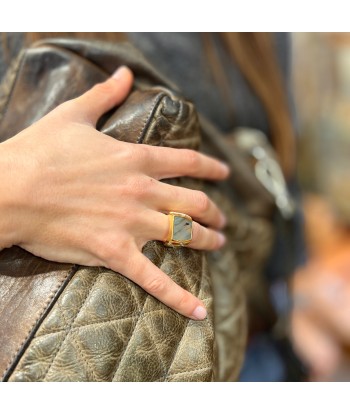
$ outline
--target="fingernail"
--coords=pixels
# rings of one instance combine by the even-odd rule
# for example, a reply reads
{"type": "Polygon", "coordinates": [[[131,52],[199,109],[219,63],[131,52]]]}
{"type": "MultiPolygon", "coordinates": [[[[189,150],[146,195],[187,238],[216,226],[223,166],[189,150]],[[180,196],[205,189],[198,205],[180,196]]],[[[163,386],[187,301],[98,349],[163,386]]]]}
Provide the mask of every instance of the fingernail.
{"type": "Polygon", "coordinates": [[[226,226],[227,222],[227,218],[222,212],[220,220],[220,227],[223,228],[226,226]]]}
{"type": "Polygon", "coordinates": [[[202,306],[197,306],[194,311],[193,310],[192,317],[196,320],[202,320],[206,318],[207,314],[207,313],[206,309],[202,306]]]}
{"type": "Polygon", "coordinates": [[[112,78],[113,78],[117,80],[121,79],[124,75],[127,70],[128,72],[128,68],[125,66],[121,66],[112,74],[112,78]]]}
{"type": "Polygon", "coordinates": [[[221,161],[220,163],[222,167],[226,174],[229,174],[230,172],[230,166],[226,163],[221,161]]]}
{"type": "Polygon", "coordinates": [[[226,237],[223,233],[219,232],[218,233],[219,247],[221,248],[226,242],[226,237]]]}

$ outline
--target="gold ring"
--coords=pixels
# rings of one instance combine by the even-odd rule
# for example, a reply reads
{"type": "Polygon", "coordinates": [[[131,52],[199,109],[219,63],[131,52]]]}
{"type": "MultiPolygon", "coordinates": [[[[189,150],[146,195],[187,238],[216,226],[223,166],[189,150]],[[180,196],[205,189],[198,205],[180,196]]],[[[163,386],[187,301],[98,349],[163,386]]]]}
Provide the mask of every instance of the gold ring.
{"type": "Polygon", "coordinates": [[[184,246],[188,244],[192,241],[192,218],[188,215],[181,213],[172,211],[168,213],[169,221],[169,231],[167,237],[164,242],[165,245],[175,247],[184,246]]]}

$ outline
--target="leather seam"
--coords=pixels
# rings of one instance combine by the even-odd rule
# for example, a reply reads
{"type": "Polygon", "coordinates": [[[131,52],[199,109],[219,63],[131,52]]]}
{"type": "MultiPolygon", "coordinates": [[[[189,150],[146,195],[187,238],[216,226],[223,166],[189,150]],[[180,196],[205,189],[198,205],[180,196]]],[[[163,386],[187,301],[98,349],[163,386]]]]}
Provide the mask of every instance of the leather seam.
{"type": "Polygon", "coordinates": [[[145,118],[144,122],[137,139],[135,143],[142,144],[147,130],[149,128],[151,121],[159,103],[163,98],[166,94],[163,92],[161,92],[157,94],[152,103],[152,105],[151,109],[145,118]]]}
{"type": "Polygon", "coordinates": [[[25,348],[25,345],[35,331],[38,330],[38,324],[41,319],[45,317],[45,311],[47,311],[51,302],[57,294],[64,283],[67,279],[67,278],[71,279],[74,274],[75,274],[76,270],[76,265],[72,265],[72,266],[65,275],[61,278],[59,282],[38,314],[37,318],[27,333],[23,341],[17,349],[10,359],[8,364],[5,370],[2,375],[2,381],[6,380],[12,373],[15,368],[13,368],[9,374],[11,367],[16,361],[16,357],[18,356],[18,361],[22,356],[24,352],[20,354],[21,349],[25,348]]]}
{"type": "MultiPolygon", "coordinates": [[[[72,342],[74,343],[76,347],[83,359],[82,360],[83,366],[86,362],[86,365],[88,368],[92,375],[92,377],[96,377],[94,372],[93,369],[91,369],[88,358],[85,362],[83,352],[80,346],[78,341],[73,336],[72,338],[72,342]]],[[[66,318],[66,316],[63,308],[61,308],[61,312],[62,318],[64,322],[65,326],[69,326],[69,324],[66,318]]],[[[55,353],[57,349],[58,348],[55,348],[55,353]]],[[[59,341],[58,344],[60,344],[59,341]]],[[[63,332],[65,331],[64,329],[63,332]]]]}
{"type": "MultiPolygon", "coordinates": [[[[73,332],[78,331],[86,327],[103,325],[104,324],[113,323],[117,321],[121,321],[130,320],[138,317],[138,313],[134,315],[129,317],[117,318],[110,320],[101,321],[93,323],[84,324],[80,326],[72,326],[70,331],[73,332]]],[[[39,339],[54,334],[63,333],[67,330],[63,329],[59,329],[59,330],[50,331],[49,333],[40,334],[40,335],[34,338],[39,339]]],[[[158,310],[153,310],[156,311],[158,310]]]]}
{"type": "Polygon", "coordinates": [[[143,311],[149,295],[146,293],[144,302],[141,309],[140,310],[140,314],[138,315],[138,319],[135,324],[133,331],[121,355],[118,363],[116,361],[116,368],[111,377],[112,380],[112,382],[118,370],[127,350],[131,340],[135,334],[135,329],[141,318],[143,314],[143,311]]]}
{"type": "Polygon", "coordinates": [[[178,343],[177,347],[175,351],[172,359],[169,365],[169,367],[167,371],[167,373],[164,377],[165,380],[170,376],[169,373],[177,355],[180,345],[183,339],[185,333],[187,329],[190,322],[190,319],[188,319],[187,323],[185,326],[180,339],[178,343]]]}
{"type": "MultiPolygon", "coordinates": [[[[58,340],[57,343],[53,352],[55,357],[56,352],[57,353],[60,346],[60,342],[58,340]]],[[[68,326],[68,325],[65,314],[62,309],[62,318],[63,320],[65,325],[68,326]]],[[[65,332],[65,330],[64,329],[54,334],[60,334],[65,332]]]]}
{"type": "MultiPolygon", "coordinates": [[[[169,375],[169,373],[176,358],[180,345],[182,341],[187,328],[191,320],[189,318],[184,329],[180,340],[174,353],[173,358],[169,366],[168,371],[168,372],[165,377],[165,382],[171,375],[169,375]]],[[[200,287],[199,285],[198,292],[195,294],[197,298],[198,297],[200,292],[201,292],[203,283],[203,278],[202,276],[200,283],[200,287]]],[[[201,270],[200,275],[203,275],[203,256],[204,254],[202,252],[201,265],[201,270]]],[[[183,248],[186,249],[188,248],[183,248]]]]}
{"type": "MultiPolygon", "coordinates": [[[[98,376],[93,369],[90,364],[90,360],[87,358],[88,359],[84,359],[85,356],[81,347],[79,343],[75,337],[73,335],[72,337],[72,342],[74,343],[82,358],[83,367],[85,364],[91,376],[91,380],[89,378],[88,381],[95,381],[97,380],[98,376]],[[94,377],[96,380],[93,380],[94,377]]],[[[72,333],[71,329],[70,332],[71,333],[72,333]]]]}
{"type": "MultiPolygon", "coordinates": [[[[70,331],[73,332],[79,331],[81,329],[92,326],[97,326],[112,323],[119,321],[124,321],[133,319],[137,318],[141,315],[140,314],[136,314],[128,317],[111,319],[98,322],[90,323],[85,324],[77,326],[72,326],[70,331]]],[[[36,339],[40,339],[45,337],[48,336],[65,332],[65,329],[59,329],[57,330],[53,330],[49,332],[35,336],[36,337],[32,340],[36,339]]],[[[144,316],[148,316],[150,314],[156,313],[160,311],[165,311],[162,309],[158,309],[156,310],[152,310],[145,313],[144,316]]],[[[203,298],[202,301],[211,300],[213,299],[210,297],[206,297],[208,298],[203,298]]]]}
{"type": "Polygon", "coordinates": [[[67,327],[65,336],[61,342],[58,348],[55,352],[52,360],[43,378],[43,381],[46,381],[46,379],[53,364],[59,352],[67,338],[70,332],[70,330],[75,321],[78,317],[88,298],[92,290],[102,274],[99,274],[95,279],[95,280],[91,286],[88,290],[84,299],[78,311],[71,324],[67,327]]]}
{"type": "MultiPolygon", "coordinates": [[[[159,359],[162,364],[164,373],[166,372],[166,366],[163,361],[163,359],[162,359],[157,345],[156,342],[155,342],[150,329],[148,325],[148,321],[144,317],[156,311],[160,311],[158,310],[153,310],[152,312],[148,312],[145,314],[143,314],[143,319],[147,328],[147,330],[152,341],[156,349],[159,356],[159,359]]],[[[131,289],[131,294],[134,298],[137,305],[137,299],[136,299],[134,294],[131,289]]],[[[145,303],[147,300],[147,296],[150,294],[147,294],[145,303]]],[[[142,312],[142,310],[141,309],[140,312],[140,316],[142,312]]]]}
{"type": "Polygon", "coordinates": [[[145,319],[145,316],[149,314],[147,312],[144,316],[143,320],[145,321],[145,326],[146,326],[149,333],[149,335],[157,351],[159,358],[160,361],[163,367],[164,376],[166,376],[167,369],[165,363],[164,363],[162,358],[157,344],[152,335],[150,327],[149,327],[147,319],[145,319]]]}

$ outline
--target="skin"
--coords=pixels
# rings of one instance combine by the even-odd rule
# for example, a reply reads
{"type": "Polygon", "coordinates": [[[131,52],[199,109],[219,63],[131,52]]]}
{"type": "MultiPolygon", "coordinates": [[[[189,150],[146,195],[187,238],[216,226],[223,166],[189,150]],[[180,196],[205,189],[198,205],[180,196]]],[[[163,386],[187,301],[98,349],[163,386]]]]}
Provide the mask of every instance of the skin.
{"type": "Polygon", "coordinates": [[[226,220],[219,208],[202,192],[161,183],[160,179],[182,176],[188,176],[213,180],[224,180],[229,174],[229,168],[219,161],[191,150],[166,148],[120,142],[97,131],[95,127],[100,116],[123,101],[128,94],[133,82],[133,75],[128,68],[122,67],[107,81],[97,85],[81,96],[61,105],[39,121],[0,145],[0,249],[17,245],[38,256],[53,261],[73,263],[90,266],[103,266],[123,274],[162,302],[185,316],[195,319],[203,319],[206,315],[205,307],[200,300],[179,286],[142,254],[142,248],[148,240],[164,240],[168,232],[168,216],[163,213],[174,209],[193,217],[193,240],[189,246],[195,249],[208,250],[219,249],[226,241],[219,229],[224,227],[226,220]]]}
{"type": "Polygon", "coordinates": [[[307,264],[296,272],[291,281],[291,291],[296,301],[291,316],[291,331],[296,351],[309,368],[311,375],[311,380],[326,381],[335,380],[349,376],[350,324],[350,282],[349,278],[350,262],[350,232],[337,218],[331,205],[322,197],[309,195],[304,197],[305,228],[309,251],[309,259],[307,264]]]}

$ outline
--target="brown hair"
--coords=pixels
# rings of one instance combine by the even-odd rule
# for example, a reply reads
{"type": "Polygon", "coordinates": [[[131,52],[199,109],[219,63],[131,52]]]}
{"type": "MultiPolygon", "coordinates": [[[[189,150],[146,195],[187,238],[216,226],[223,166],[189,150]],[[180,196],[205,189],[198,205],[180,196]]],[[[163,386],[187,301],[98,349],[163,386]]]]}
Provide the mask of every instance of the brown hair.
{"type": "MultiPolygon", "coordinates": [[[[246,79],[264,106],[269,122],[271,141],[279,157],[282,168],[287,178],[295,171],[295,138],[285,89],[273,42],[273,36],[269,33],[225,33],[217,33],[223,45],[237,64],[246,79]]],[[[228,89],[228,82],[214,47],[211,34],[204,34],[203,39],[212,68],[214,77],[228,103],[232,107],[227,93],[228,89]]]]}
{"type": "MultiPolygon", "coordinates": [[[[269,121],[271,141],[279,157],[283,171],[288,178],[295,170],[295,139],[285,90],[273,43],[273,38],[270,33],[233,33],[225,32],[218,34],[224,46],[232,57],[264,106],[269,121]]],[[[89,39],[96,39],[110,41],[126,40],[126,34],[109,32],[63,33],[39,33],[26,33],[26,44],[40,39],[50,37],[69,37],[89,39]]],[[[215,78],[227,98],[227,80],[217,55],[210,47],[206,47],[215,78]]],[[[2,42],[6,52],[6,37],[2,37],[2,42]]],[[[227,99],[228,105],[230,105],[229,99],[227,99]]],[[[204,39],[209,37],[205,35],[204,39]]],[[[206,46],[210,43],[206,42],[206,46]]]]}

